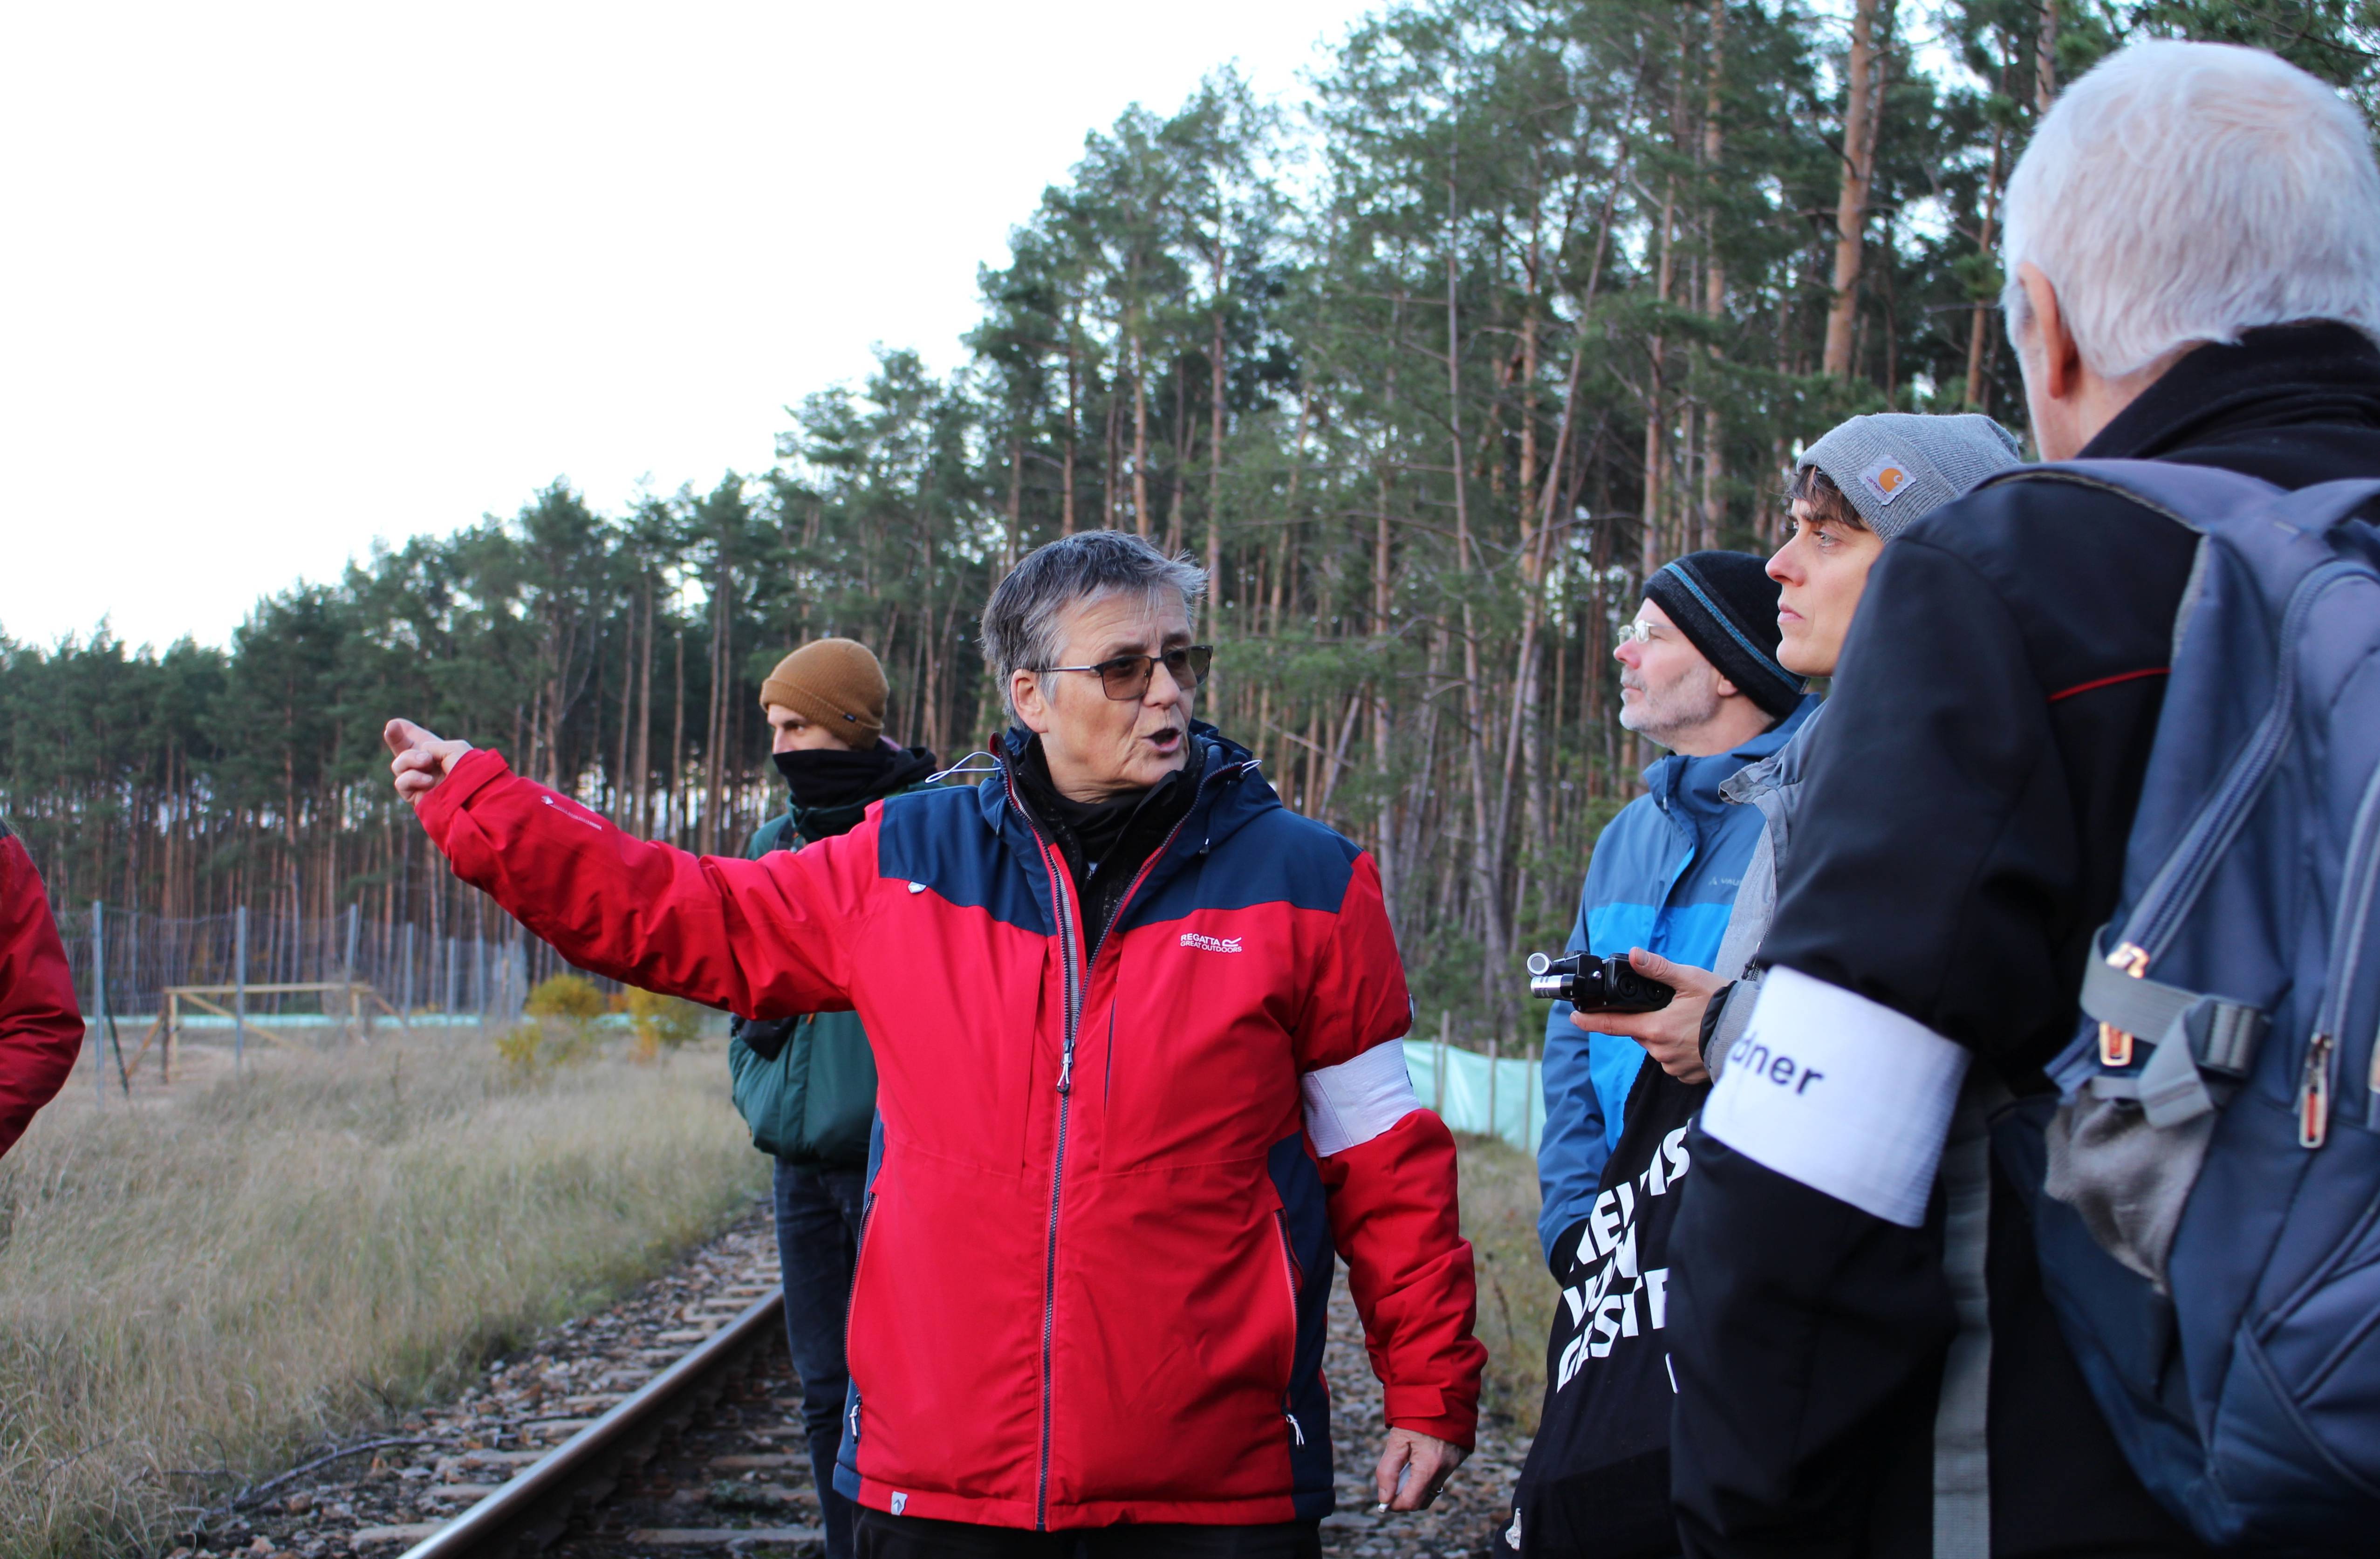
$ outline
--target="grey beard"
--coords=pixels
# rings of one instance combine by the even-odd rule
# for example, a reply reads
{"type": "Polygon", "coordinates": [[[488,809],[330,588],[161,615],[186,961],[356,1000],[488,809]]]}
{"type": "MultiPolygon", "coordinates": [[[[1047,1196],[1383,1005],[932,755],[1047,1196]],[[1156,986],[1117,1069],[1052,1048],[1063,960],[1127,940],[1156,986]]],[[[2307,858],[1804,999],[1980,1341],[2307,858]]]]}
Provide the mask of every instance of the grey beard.
{"type": "Polygon", "coordinates": [[[1721,700],[1710,678],[1682,679],[1658,697],[1647,689],[1637,706],[1633,709],[1623,706],[1620,718],[1621,726],[1665,747],[1671,746],[1667,737],[1705,725],[1718,715],[1721,700]]]}

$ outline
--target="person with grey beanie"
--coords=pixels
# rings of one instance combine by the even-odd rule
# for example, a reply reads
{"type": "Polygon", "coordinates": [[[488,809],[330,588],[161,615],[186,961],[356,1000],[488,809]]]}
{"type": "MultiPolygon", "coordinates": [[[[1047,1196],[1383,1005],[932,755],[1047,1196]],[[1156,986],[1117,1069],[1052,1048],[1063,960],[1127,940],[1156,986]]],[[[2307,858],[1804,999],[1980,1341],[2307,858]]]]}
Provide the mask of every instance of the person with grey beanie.
{"type": "Polygon", "coordinates": [[[2016,440],[1987,417],[1883,414],[1852,419],[1804,451],[1789,491],[1794,533],[1765,566],[1742,554],[1701,553],[1676,560],[1646,581],[1646,608],[1699,651],[1717,675],[1779,722],[1764,736],[1769,750],[1738,747],[1711,779],[1714,822],[1697,824],[1690,795],[1645,798],[1666,802],[1668,830],[1693,823],[1713,843],[1684,877],[1733,894],[1709,968],[1693,962],[1705,951],[1630,905],[1599,902],[1595,877],[1628,841],[1599,840],[1581,915],[1613,930],[1634,968],[1675,990],[1669,1005],[1650,1013],[1556,1014],[1544,1053],[1549,1122],[1540,1175],[1551,1194],[1562,1025],[1658,1063],[1633,1077],[1619,1114],[1623,1130],[1603,1163],[1586,1229],[1559,1211],[1541,1225],[1550,1268],[1567,1291],[1549,1344],[1547,1401],[1498,1551],[1527,1556],[1655,1554],[1682,1548],[1669,1504],[1669,1421],[1675,1388],[1667,1375],[1666,1341],[1626,1344],[1624,1337],[1661,1338],[1677,1191],[1693,1161],[1681,1148],[1759,987],[1750,966],[1774,909],[1776,879],[1820,706],[1798,711],[1803,677],[1831,676],[1870,567],[1888,542],[1992,472],[2018,462],[2016,440]],[[1636,1321],[1634,1280],[1648,1281],[1645,1321],[1636,1321]],[[1754,622],[1755,606],[1767,606],[1774,622],[1754,622]]]}
{"type": "MultiPolygon", "coordinates": [[[[1779,587],[1774,661],[1796,677],[1831,676],[1873,566],[1888,542],[1998,470],[2020,463],[2020,443],[2014,434],[1988,416],[1881,413],[1852,418],[1804,448],[1786,493],[1793,530],[1765,569],[1779,587]]],[[[1774,911],[1778,873],[1790,843],[1791,821],[1823,705],[1777,752],[1741,770],[1719,787],[1725,801],[1757,808],[1765,820],[1711,968],[1703,969],[1635,949],[1632,964],[1679,992],[1670,1005],[1655,1013],[1598,1016],[1598,1029],[1635,1038],[1671,1076],[1692,1082],[1717,1076],[1728,1047],[1749,1017],[1758,976],[1750,967],[1774,911]]]]}

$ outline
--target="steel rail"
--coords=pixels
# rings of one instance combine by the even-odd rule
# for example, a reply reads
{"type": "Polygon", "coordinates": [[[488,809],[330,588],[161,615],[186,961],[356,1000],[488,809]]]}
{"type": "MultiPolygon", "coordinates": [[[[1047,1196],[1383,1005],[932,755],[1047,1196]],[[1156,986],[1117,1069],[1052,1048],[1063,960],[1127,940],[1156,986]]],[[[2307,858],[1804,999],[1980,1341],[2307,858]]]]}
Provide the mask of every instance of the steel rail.
{"type": "Polygon", "coordinates": [[[558,1447],[406,1552],[400,1559],[483,1559],[508,1554],[526,1539],[534,1548],[552,1540],[567,1523],[581,1485],[594,1476],[612,1470],[649,1434],[657,1434],[671,1414],[782,1327],[783,1290],[775,1286],[743,1312],[558,1447]]]}

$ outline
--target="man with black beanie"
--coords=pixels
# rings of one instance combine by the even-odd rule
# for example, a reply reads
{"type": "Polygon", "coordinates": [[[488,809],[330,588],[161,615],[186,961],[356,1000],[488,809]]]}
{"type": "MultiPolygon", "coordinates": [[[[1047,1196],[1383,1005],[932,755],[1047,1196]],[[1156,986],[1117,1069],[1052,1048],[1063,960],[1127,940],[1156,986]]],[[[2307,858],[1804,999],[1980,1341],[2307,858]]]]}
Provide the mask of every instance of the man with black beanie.
{"type": "MultiPolygon", "coordinates": [[[[1669,1078],[1634,1039],[1593,1029],[1594,1017],[1560,1001],[1548,1013],[1543,1054],[1547,1122],[1538,1163],[1544,1200],[1538,1229],[1548,1267],[1566,1290],[1549,1345],[1548,1412],[1514,1495],[1515,1516],[1498,1552],[1582,1553],[1621,1559],[1674,1553],[1665,1434],[1670,1394],[1664,1362],[1658,1244],[1641,1247],[1653,1261],[1638,1264],[1639,1236],[1666,1230],[1667,1188],[1687,1166],[1663,1151],[1701,1094],[1701,1077],[1669,1078]],[[1601,1362],[1580,1382],[1588,1356],[1601,1362]]],[[[1718,787],[1735,773],[1781,749],[1818,705],[1779,661],[1779,588],[1755,555],[1710,550],[1676,559],[1647,579],[1643,603],[1618,647],[1623,726],[1670,750],[1645,771],[1646,790],[1620,811],[1597,839],[1567,952],[1622,958],[1637,948],[1695,969],[1711,967],[1762,826],[1757,810],[1724,804],[1718,787]]]]}
{"type": "MultiPolygon", "coordinates": [[[[1736,771],[1780,748],[1817,701],[1777,660],[1779,586],[1752,554],[1710,550],[1680,557],[1652,575],[1639,613],[1614,652],[1621,664],[1621,725],[1670,750],[1644,772],[1646,792],[1622,809],[1597,838],[1567,950],[1619,957],[1640,946],[1679,963],[1707,968],[1716,953],[1741,879],[1760,832],[1756,811],[1722,803],[1718,786],[1736,771]]],[[[1544,1197],[1538,1232],[1548,1257],[1565,1231],[1587,1215],[1645,1052],[1633,1040],[1576,1029],[1569,1003],[1556,1003],[1547,1021],[1543,1062],[1547,1118],[1538,1165],[1544,1197]]]]}

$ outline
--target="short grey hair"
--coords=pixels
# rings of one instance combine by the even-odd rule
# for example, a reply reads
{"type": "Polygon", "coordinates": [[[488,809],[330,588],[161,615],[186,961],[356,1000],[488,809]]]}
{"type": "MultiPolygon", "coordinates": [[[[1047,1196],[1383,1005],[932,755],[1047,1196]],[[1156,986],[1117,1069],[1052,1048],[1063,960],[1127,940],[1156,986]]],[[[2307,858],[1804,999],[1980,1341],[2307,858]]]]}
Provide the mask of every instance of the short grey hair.
{"type": "Polygon", "coordinates": [[[1148,541],[1131,533],[1106,530],[1079,532],[1047,543],[1027,554],[993,591],[980,618],[981,648],[1011,719],[1017,715],[1009,690],[1014,670],[1042,670],[1055,664],[1063,651],[1059,618],[1065,608],[1119,593],[1159,594],[1172,591],[1188,609],[1206,592],[1207,574],[1185,554],[1171,558],[1148,541]]]}
{"type": "Polygon", "coordinates": [[[2051,282],[2085,365],[2110,379],[2138,372],[2181,346],[2233,342],[2254,327],[2316,319],[2346,323],[2380,341],[2380,179],[2365,124],[2339,94],[2311,75],[2264,51],[2210,43],[2151,41],[2122,48],[2073,83],[2045,116],[2011,177],[2005,198],[2004,301],[2011,340],[2032,328],[2017,267],[2030,262],[2051,282]]]}

